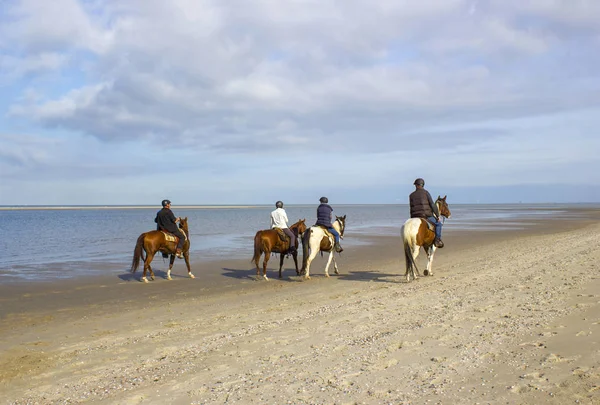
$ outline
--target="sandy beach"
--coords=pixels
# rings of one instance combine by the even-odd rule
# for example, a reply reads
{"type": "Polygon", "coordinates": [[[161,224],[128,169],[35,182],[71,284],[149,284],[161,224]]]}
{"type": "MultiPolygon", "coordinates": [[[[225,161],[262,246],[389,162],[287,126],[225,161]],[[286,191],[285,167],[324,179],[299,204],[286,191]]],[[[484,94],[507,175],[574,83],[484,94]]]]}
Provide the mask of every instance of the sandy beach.
{"type": "MultiPolygon", "coordinates": [[[[0,401],[4,404],[74,404],[78,403],[135,404],[600,404],[600,211],[591,210],[587,220],[563,218],[547,219],[524,231],[453,232],[449,221],[445,233],[446,248],[438,250],[433,264],[434,275],[406,283],[400,237],[372,237],[373,245],[349,248],[337,259],[341,275],[324,278],[324,257],[314,261],[308,282],[295,275],[292,259],[286,260],[284,278],[277,279],[277,259],[270,261],[269,282],[254,280],[255,272],[248,260],[191,261],[196,279],[188,279],[182,261],[178,261],[171,281],[164,280],[166,265],[155,260],[157,280],[146,285],[138,281],[141,273],[54,282],[0,285],[0,401]]],[[[424,268],[424,253],[417,262],[424,268]]]]}

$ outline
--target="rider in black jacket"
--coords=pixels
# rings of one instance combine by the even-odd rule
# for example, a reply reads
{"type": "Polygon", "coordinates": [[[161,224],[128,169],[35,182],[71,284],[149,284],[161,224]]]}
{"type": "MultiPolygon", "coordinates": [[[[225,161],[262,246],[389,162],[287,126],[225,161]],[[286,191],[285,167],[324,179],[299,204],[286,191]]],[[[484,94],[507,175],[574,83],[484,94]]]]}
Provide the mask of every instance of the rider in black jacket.
{"type": "Polygon", "coordinates": [[[157,230],[159,230],[170,233],[174,235],[179,238],[176,250],[176,257],[183,258],[182,251],[183,245],[185,241],[185,237],[179,229],[177,224],[180,220],[180,218],[176,218],[170,208],[172,203],[166,199],[162,201],[162,208],[159,212],[158,210],[155,220],[157,224],[157,230]]]}

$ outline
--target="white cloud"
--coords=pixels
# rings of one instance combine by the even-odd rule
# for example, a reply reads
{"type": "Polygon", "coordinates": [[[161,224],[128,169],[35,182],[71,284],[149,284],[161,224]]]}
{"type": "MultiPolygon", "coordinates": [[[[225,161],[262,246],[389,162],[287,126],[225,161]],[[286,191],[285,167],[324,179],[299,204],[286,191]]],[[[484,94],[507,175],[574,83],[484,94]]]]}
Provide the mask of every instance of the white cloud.
{"type": "MultiPolygon", "coordinates": [[[[188,171],[207,169],[198,162],[209,159],[216,166],[236,170],[235,176],[261,176],[256,154],[263,160],[275,155],[293,163],[282,165],[291,178],[302,177],[297,156],[329,161],[336,177],[348,183],[383,184],[412,169],[420,160],[412,154],[421,149],[440,157],[449,168],[443,177],[458,184],[475,165],[478,185],[494,180],[503,185],[519,177],[515,169],[531,171],[539,183],[559,177],[534,168],[543,167],[554,173],[553,160],[564,171],[580,159],[597,164],[592,157],[561,145],[575,138],[556,131],[582,127],[582,122],[548,127],[536,124],[539,131],[554,138],[535,153],[529,131],[516,126],[517,121],[534,122],[540,117],[563,116],[600,104],[600,79],[598,75],[600,26],[593,23],[600,6],[593,1],[397,1],[249,1],[135,0],[113,2],[62,0],[58,3],[24,0],[11,7],[9,19],[0,23],[0,48],[0,69],[23,81],[19,95],[5,99],[9,120],[19,120],[46,130],[67,132],[81,148],[89,145],[90,136],[98,145],[125,148],[134,144],[153,156],[191,151],[179,164],[188,171]],[[59,80],[39,82],[38,73],[52,70],[59,80]],[[367,173],[384,164],[381,177],[367,173]],[[536,156],[527,160],[523,149],[536,156]],[[554,149],[571,152],[558,156],[554,149]],[[513,170],[501,168],[504,160],[513,170]]],[[[576,137],[581,143],[590,142],[588,127],[576,137]]],[[[219,175],[218,185],[228,184],[227,178],[219,175]]]]}

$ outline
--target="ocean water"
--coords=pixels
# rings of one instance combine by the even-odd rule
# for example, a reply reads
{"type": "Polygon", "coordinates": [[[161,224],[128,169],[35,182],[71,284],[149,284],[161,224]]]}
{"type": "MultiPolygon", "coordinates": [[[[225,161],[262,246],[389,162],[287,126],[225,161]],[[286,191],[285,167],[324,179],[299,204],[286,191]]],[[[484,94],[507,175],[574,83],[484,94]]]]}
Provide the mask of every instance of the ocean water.
{"type": "MultiPolygon", "coordinates": [[[[83,209],[10,209],[0,210],[1,237],[0,242],[0,283],[31,279],[48,280],[90,275],[91,263],[104,263],[108,268],[128,270],[136,240],[141,233],[155,229],[154,218],[158,208],[125,208],[87,207],[83,209]]],[[[194,260],[217,261],[221,259],[250,259],[253,251],[253,238],[256,231],[270,227],[269,215],[274,206],[257,206],[244,208],[230,207],[208,208],[172,208],[176,216],[188,217],[191,245],[190,252],[194,260]]],[[[516,205],[451,205],[452,217],[445,222],[444,233],[457,231],[490,232],[497,230],[520,229],[528,225],[527,219],[565,215],[570,205],[516,205]]],[[[408,217],[408,205],[334,205],[334,215],[347,215],[347,226],[343,246],[348,247],[368,243],[365,236],[374,235],[399,235],[401,225],[408,217]]],[[[305,218],[308,225],[314,224],[316,217],[316,206],[300,205],[285,206],[291,224],[305,218]]]]}

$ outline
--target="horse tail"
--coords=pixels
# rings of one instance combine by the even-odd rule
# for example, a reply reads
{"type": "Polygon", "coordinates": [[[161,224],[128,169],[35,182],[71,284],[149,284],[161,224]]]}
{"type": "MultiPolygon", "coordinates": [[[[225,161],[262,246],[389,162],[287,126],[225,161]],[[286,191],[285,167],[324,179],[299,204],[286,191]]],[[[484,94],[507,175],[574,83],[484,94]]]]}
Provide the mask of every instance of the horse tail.
{"type": "Polygon", "coordinates": [[[261,231],[258,231],[255,236],[254,239],[254,252],[253,256],[251,260],[252,263],[256,263],[260,258],[262,252],[261,251],[262,246],[261,239],[261,231]]]}
{"type": "Polygon", "coordinates": [[[418,275],[419,273],[418,268],[412,254],[412,247],[416,242],[415,237],[411,233],[410,228],[406,224],[402,228],[402,232],[404,249],[406,265],[406,270],[407,272],[412,264],[418,275]]]}
{"type": "Polygon", "coordinates": [[[140,258],[143,258],[143,244],[146,233],[143,233],[138,237],[136,245],[134,249],[134,252],[130,271],[133,273],[137,270],[138,267],[140,262],[140,258]]]}

